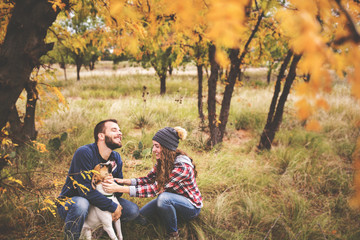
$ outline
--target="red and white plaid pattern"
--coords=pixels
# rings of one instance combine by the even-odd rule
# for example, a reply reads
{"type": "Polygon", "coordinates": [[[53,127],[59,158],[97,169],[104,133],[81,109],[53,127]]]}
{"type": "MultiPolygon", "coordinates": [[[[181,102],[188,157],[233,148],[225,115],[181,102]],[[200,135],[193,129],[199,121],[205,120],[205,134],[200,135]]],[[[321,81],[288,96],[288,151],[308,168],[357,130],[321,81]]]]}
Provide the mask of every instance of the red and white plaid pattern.
{"type": "MultiPolygon", "coordinates": [[[[170,180],[166,185],[165,183],[164,191],[167,192],[177,193],[178,194],[188,198],[193,204],[195,206],[199,208],[202,207],[202,197],[197,185],[194,173],[194,170],[192,166],[186,163],[180,162],[175,162],[174,168],[170,175],[170,180]]],[[[136,197],[152,197],[156,196],[159,192],[157,182],[151,183],[155,178],[156,174],[156,170],[157,164],[156,164],[146,177],[138,178],[136,180],[136,197]]]]}

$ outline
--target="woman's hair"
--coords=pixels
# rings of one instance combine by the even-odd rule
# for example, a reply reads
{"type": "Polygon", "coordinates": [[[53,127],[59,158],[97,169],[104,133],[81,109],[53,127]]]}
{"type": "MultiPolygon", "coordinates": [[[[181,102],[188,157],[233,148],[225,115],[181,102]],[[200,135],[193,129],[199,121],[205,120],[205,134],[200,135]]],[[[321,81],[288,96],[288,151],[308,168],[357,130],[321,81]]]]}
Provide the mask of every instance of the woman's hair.
{"type": "Polygon", "coordinates": [[[190,158],[191,161],[194,167],[194,173],[196,178],[197,174],[197,173],[195,165],[193,162],[192,158],[188,156],[185,152],[179,149],[178,149],[174,151],[162,146],[161,147],[161,152],[160,159],[157,159],[157,163],[156,174],[155,180],[157,181],[159,188],[159,189],[163,189],[170,179],[170,175],[174,167],[174,162],[176,157],[180,155],[185,155],[190,158]]]}

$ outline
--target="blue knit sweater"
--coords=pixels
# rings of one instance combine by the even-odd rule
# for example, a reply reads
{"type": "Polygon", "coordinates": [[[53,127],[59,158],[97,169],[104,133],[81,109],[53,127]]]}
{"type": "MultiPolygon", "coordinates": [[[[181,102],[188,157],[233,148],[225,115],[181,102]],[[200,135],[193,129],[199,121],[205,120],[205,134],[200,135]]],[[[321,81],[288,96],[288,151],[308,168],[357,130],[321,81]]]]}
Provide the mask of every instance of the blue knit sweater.
{"type": "MultiPolygon", "coordinates": [[[[93,205],[99,208],[104,211],[114,212],[117,208],[117,204],[96,190],[92,189],[91,184],[91,179],[87,172],[94,169],[96,165],[102,162],[106,162],[107,160],[104,160],[99,153],[98,146],[94,143],[92,143],[81,147],[77,149],[73,157],[65,184],[64,185],[60,194],[59,198],[66,197],[80,196],[85,198],[93,205]],[[88,190],[84,188],[79,186],[85,186],[88,190]]],[[[114,178],[123,178],[122,169],[123,164],[119,153],[112,151],[112,152],[108,160],[114,160],[115,160],[117,167],[113,170],[112,174],[114,178]]],[[[116,197],[120,197],[122,194],[116,192],[116,197]]]]}

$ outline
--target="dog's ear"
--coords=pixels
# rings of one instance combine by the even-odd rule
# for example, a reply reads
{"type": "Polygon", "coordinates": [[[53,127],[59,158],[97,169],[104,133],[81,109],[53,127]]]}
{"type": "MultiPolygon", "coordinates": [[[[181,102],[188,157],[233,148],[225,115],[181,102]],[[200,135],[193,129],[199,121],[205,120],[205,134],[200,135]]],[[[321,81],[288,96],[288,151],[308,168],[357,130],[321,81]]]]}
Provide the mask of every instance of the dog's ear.
{"type": "Polygon", "coordinates": [[[99,164],[95,166],[94,169],[97,172],[94,172],[92,177],[91,184],[92,188],[95,189],[96,189],[96,185],[100,183],[101,181],[99,174],[100,168],[100,164],[99,164]]]}
{"type": "Polygon", "coordinates": [[[93,173],[92,180],[91,181],[91,185],[93,189],[96,189],[95,180],[96,182],[96,173],[93,173]]]}

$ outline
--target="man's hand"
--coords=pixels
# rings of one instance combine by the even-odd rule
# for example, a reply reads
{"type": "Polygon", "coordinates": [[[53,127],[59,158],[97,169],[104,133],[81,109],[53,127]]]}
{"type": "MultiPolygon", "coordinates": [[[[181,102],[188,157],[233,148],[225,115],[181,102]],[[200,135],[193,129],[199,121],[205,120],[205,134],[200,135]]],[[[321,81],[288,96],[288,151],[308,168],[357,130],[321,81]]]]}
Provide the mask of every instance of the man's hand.
{"type": "Polygon", "coordinates": [[[116,208],[115,212],[112,213],[112,221],[114,222],[118,220],[121,216],[122,212],[122,208],[120,204],[117,206],[117,210],[116,208]]]}

